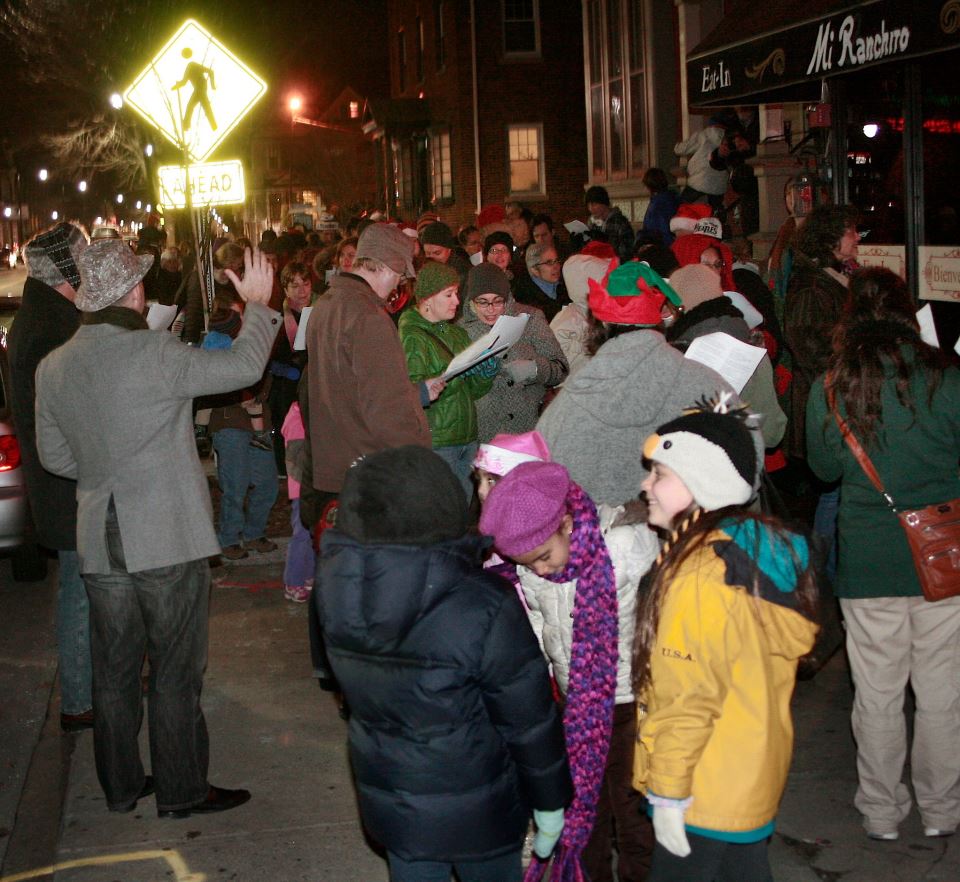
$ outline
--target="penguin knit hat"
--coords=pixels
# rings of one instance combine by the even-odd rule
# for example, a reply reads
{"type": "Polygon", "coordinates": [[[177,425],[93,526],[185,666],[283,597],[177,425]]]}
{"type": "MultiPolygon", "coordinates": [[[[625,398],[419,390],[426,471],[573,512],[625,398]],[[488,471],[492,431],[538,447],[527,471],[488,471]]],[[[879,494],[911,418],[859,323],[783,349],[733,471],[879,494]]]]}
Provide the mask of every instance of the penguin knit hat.
{"type": "Polygon", "coordinates": [[[427,261],[421,268],[418,274],[414,291],[415,298],[419,301],[426,299],[449,287],[459,284],[459,274],[452,266],[434,261],[427,261]]]}
{"type": "Polygon", "coordinates": [[[538,431],[534,430],[529,432],[518,434],[498,434],[488,442],[480,445],[473,463],[474,467],[502,477],[524,462],[551,462],[551,455],[546,441],[538,431]]]}
{"type": "Polygon", "coordinates": [[[62,222],[51,229],[37,235],[25,246],[24,253],[29,276],[51,287],[56,287],[66,281],[76,290],[80,287],[80,275],[77,262],[80,255],[87,246],[87,240],[81,229],[67,222],[62,222]]]}
{"type": "Polygon", "coordinates": [[[548,540],[558,529],[567,509],[566,502],[570,481],[568,470],[558,463],[532,461],[519,464],[505,475],[491,490],[482,511],[479,526],[481,533],[493,537],[496,548],[504,556],[514,558],[532,551],[548,540]]]}
{"type": "Polygon", "coordinates": [[[365,457],[347,470],[339,498],[336,528],[362,544],[394,544],[427,545],[459,538],[467,532],[468,512],[463,487],[446,462],[430,449],[409,445],[380,451],[365,457]]]}
{"type": "Polygon", "coordinates": [[[707,511],[748,503],[752,497],[760,465],[744,410],[730,411],[727,404],[729,393],[723,393],[716,402],[703,401],[682,416],[660,426],[655,434],[648,437],[643,446],[643,457],[667,466],[674,471],[690,492],[698,506],[707,511]]]}

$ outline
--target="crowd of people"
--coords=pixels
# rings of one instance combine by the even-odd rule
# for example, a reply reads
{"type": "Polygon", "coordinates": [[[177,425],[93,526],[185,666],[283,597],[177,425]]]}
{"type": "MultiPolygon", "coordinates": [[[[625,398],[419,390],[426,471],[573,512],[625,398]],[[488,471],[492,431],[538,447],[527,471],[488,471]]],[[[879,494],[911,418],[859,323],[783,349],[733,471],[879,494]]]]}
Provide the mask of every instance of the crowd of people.
{"type": "MultiPolygon", "coordinates": [[[[743,248],[725,237],[707,164],[678,198],[651,168],[651,222],[637,233],[600,186],[587,189],[588,234],[562,242],[549,215],[490,205],[457,231],[432,212],[412,224],[367,218],[346,224],[343,237],[292,232],[213,244],[213,305],[206,317],[195,263],[166,248],[136,254],[118,238],[88,241],[79,228],[63,223],[29,243],[23,307],[10,335],[15,410],[39,536],[60,558],[61,723],[66,731],[93,726],[97,771],[111,811],[127,812],[154,792],[161,818],[227,810],[249,801],[250,792],[211,786],[200,692],[205,662],[210,558],[232,560],[277,549],[266,522],[282,485],[292,502],[284,580],[286,600],[307,603],[313,676],[340,697],[364,828],[387,852],[392,880],[517,882],[531,815],[535,834],[526,880],[769,882],[767,848],[792,756],[791,696],[798,670],[810,676],[832,649],[817,632],[839,597],[855,691],[853,718],[859,785],[854,801],[870,838],[894,841],[913,799],[902,779],[907,747],[904,699],[908,681],[917,695],[910,777],[927,837],[952,835],[960,822],[960,763],[952,744],[960,729],[960,598],[926,602],[896,515],[864,474],[844,439],[842,421],[860,438],[899,506],[918,507],[960,496],[960,372],[922,337],[904,281],[887,270],[858,267],[856,215],[846,206],[817,206],[786,241],[786,270],[771,288],[743,248]],[[686,354],[701,338],[717,334],[762,350],[752,377],[735,384],[686,354]],[[519,339],[506,351],[488,348],[461,366],[459,358],[505,316],[524,320],[519,339]],[[817,507],[810,530],[788,517],[776,488],[796,490],[801,469],[817,507]],[[137,749],[143,655],[149,659],[150,775],[137,749]],[[169,332],[148,330],[142,313],[149,297],[180,306],[169,332]],[[212,443],[222,498],[216,528],[200,459],[212,443]]],[[[678,151],[709,156],[723,138],[710,129],[678,151]]]]}

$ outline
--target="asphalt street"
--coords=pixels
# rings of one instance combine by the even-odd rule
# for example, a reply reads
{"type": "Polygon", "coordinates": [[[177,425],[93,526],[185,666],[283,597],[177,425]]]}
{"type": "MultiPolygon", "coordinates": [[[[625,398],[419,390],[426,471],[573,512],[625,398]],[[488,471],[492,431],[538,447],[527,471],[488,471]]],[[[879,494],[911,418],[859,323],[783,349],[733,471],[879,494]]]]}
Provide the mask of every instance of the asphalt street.
{"type": "MultiPolygon", "coordinates": [[[[386,865],[360,830],[345,749],[345,727],[330,696],[320,691],[310,676],[305,607],[284,601],[281,586],[283,546],[280,551],[216,569],[211,606],[209,663],[203,701],[211,736],[210,780],[223,786],[250,788],[252,802],[228,813],[177,821],[158,821],[152,799],[142,800],[135,813],[108,814],[95,775],[91,732],[65,736],[59,732],[54,633],[55,565],[44,583],[13,583],[7,559],[0,564],[0,882],[50,878],[63,882],[217,882],[222,879],[249,882],[387,882],[386,865]]],[[[798,684],[794,702],[797,727],[795,758],[771,850],[776,882],[960,882],[960,839],[925,840],[915,811],[903,825],[899,842],[879,843],[866,839],[852,803],[855,781],[853,745],[848,724],[851,690],[842,652],[812,681],[798,684]]],[[[143,754],[147,758],[146,731],[142,733],[143,754]]]]}

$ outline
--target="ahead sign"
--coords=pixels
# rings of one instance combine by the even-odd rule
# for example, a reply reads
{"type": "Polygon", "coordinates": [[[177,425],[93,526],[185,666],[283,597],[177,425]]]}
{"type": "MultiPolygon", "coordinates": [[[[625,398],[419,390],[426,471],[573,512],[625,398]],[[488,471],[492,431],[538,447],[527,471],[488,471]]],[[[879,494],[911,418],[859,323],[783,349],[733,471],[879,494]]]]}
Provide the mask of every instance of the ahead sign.
{"type": "MultiPolygon", "coordinates": [[[[189,171],[191,204],[197,207],[242,203],[245,199],[243,168],[239,159],[220,162],[192,164],[189,171]]],[[[160,203],[165,208],[187,208],[186,189],[186,172],[182,166],[163,166],[158,169],[160,189],[160,203]]]]}
{"type": "Polygon", "coordinates": [[[187,151],[192,160],[202,161],[208,157],[266,90],[266,83],[196,22],[187,20],[125,93],[125,100],[177,146],[187,151]]]}

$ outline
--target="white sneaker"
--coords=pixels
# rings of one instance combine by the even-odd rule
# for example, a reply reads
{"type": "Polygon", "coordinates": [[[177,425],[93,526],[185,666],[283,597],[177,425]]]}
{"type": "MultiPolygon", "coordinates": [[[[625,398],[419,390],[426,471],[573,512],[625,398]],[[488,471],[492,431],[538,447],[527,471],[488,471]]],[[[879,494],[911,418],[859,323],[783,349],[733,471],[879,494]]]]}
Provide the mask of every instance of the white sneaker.
{"type": "Polygon", "coordinates": [[[942,838],[952,836],[956,830],[949,830],[931,827],[924,827],[924,836],[931,838],[942,838]]]}
{"type": "Polygon", "coordinates": [[[867,835],[869,839],[877,841],[896,841],[899,837],[898,831],[882,832],[867,831],[867,835]]]}

